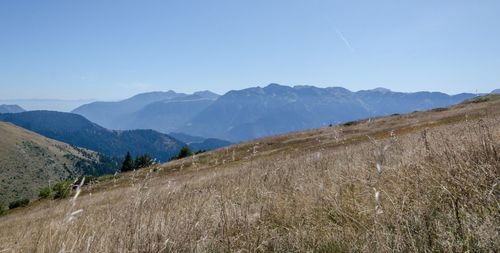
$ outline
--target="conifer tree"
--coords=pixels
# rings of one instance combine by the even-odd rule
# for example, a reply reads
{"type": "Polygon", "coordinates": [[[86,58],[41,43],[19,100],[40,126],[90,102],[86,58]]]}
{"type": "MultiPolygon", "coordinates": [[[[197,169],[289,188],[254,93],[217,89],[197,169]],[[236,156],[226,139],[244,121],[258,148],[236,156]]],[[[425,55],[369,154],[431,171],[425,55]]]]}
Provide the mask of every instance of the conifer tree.
{"type": "Polygon", "coordinates": [[[188,148],[190,147],[184,146],[180,151],[177,157],[177,159],[186,158],[184,157],[192,156],[193,154],[191,150],[188,148]]]}
{"type": "Polygon", "coordinates": [[[124,172],[133,170],[135,168],[135,164],[134,160],[131,155],[128,151],[123,162],[121,171],[124,172]]]}
{"type": "Polygon", "coordinates": [[[135,167],[136,169],[148,167],[152,165],[153,164],[153,160],[151,158],[148,154],[143,154],[145,155],[138,156],[135,161],[135,167]]]}

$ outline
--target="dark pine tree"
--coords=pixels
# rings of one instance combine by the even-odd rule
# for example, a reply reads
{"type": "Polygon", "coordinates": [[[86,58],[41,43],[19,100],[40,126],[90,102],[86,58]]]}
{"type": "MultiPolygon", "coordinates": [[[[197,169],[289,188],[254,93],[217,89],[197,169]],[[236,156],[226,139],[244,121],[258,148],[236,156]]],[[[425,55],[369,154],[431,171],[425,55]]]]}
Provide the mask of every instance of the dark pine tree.
{"type": "Polygon", "coordinates": [[[151,158],[147,153],[136,158],[135,163],[135,168],[140,169],[138,168],[143,168],[151,166],[153,164],[153,160],[151,158]]]}
{"type": "Polygon", "coordinates": [[[134,160],[131,155],[128,151],[125,157],[123,162],[121,171],[124,172],[133,170],[135,168],[135,164],[134,160]]]}
{"type": "Polygon", "coordinates": [[[177,159],[186,158],[184,157],[192,156],[193,154],[193,152],[188,148],[190,147],[184,146],[180,151],[177,157],[177,159]]]}

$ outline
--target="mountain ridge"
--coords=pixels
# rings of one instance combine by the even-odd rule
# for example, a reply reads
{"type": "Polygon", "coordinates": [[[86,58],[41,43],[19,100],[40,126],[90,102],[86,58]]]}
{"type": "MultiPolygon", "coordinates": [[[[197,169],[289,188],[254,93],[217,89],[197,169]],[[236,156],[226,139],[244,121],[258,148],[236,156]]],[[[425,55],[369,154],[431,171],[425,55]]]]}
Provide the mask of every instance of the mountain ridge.
{"type": "Polygon", "coordinates": [[[437,107],[443,107],[458,103],[475,95],[471,94],[460,94],[451,96],[444,93],[432,92],[425,92],[407,93],[376,89],[353,92],[341,87],[320,88],[312,86],[296,86],[292,87],[274,84],[263,87],[253,87],[241,90],[233,90],[222,96],[199,114],[184,128],[184,132],[194,135],[207,136],[235,141],[248,140],[267,136],[275,134],[312,128],[370,117],[425,110],[437,107]]]}
{"type": "MultiPolygon", "coordinates": [[[[437,92],[397,92],[381,87],[370,90],[351,91],[342,87],[333,87],[321,88],[310,85],[302,85],[290,86],[272,83],[263,87],[258,86],[237,90],[232,90],[218,97],[205,100],[187,100],[200,94],[196,92],[191,95],[178,95],[165,100],[151,102],[140,109],[121,114],[114,114],[110,111],[106,116],[106,120],[115,119],[107,127],[121,129],[150,128],[164,133],[177,132],[208,138],[216,138],[236,142],[278,134],[355,120],[364,118],[416,111],[422,111],[438,107],[444,107],[458,103],[474,96],[474,94],[464,93],[453,95],[437,92]]],[[[94,115],[90,112],[83,112],[81,108],[74,111],[99,123],[99,115],[94,115]]],[[[106,107],[99,110],[106,111],[106,107]]]]}

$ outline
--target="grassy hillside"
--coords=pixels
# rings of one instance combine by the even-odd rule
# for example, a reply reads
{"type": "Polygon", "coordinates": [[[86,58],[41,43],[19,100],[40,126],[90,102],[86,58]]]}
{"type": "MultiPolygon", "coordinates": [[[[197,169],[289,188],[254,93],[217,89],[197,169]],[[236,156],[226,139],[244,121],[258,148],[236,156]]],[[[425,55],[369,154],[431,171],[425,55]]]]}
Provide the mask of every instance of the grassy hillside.
{"type": "Polygon", "coordinates": [[[498,237],[500,222],[500,97],[491,96],[444,109],[352,122],[342,125],[256,140],[143,170],[122,175],[119,179],[85,188],[82,195],[71,201],[42,201],[27,208],[0,218],[0,227],[10,227],[8,231],[0,229],[0,250],[16,252],[208,252],[262,252],[266,251],[289,252],[417,252],[498,251],[500,247],[498,237]]]}
{"type": "Polygon", "coordinates": [[[39,192],[42,187],[48,185],[49,181],[53,183],[65,179],[74,178],[83,174],[95,174],[113,173],[116,168],[113,164],[100,164],[106,159],[91,151],[73,147],[67,144],[46,138],[37,134],[5,122],[0,122],[0,206],[6,207],[9,202],[21,198],[33,198],[37,197],[39,192]]]}

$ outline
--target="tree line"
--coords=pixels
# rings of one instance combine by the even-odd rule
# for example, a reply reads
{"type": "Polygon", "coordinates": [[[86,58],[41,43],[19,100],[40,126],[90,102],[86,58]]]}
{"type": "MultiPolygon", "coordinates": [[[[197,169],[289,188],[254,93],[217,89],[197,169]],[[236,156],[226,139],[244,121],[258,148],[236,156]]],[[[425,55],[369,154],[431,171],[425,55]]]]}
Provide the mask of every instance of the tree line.
{"type": "MultiPolygon", "coordinates": [[[[155,162],[148,154],[144,154],[139,156],[134,159],[130,153],[131,152],[127,152],[123,161],[122,165],[121,172],[131,171],[135,169],[138,169],[148,167],[154,164],[155,162]]],[[[188,146],[184,146],[179,152],[178,155],[175,156],[170,159],[170,161],[180,159],[191,156],[195,154],[188,146]]],[[[201,150],[197,152],[196,153],[196,154],[205,152],[205,150],[201,150]]]]}
{"type": "Polygon", "coordinates": [[[134,159],[130,153],[128,151],[123,161],[121,170],[122,172],[131,171],[137,169],[148,167],[154,164],[154,160],[147,154],[144,154],[139,156],[134,159]]]}

